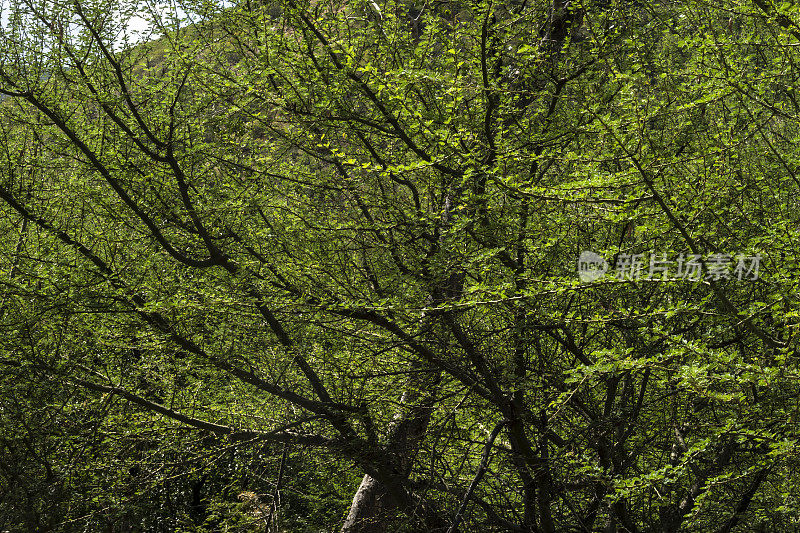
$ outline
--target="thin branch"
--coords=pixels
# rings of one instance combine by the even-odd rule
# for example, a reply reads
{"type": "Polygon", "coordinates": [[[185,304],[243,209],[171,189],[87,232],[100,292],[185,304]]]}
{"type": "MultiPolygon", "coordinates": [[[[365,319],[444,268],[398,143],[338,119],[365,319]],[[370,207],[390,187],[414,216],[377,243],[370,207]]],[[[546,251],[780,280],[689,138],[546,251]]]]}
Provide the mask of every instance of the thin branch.
{"type": "Polygon", "coordinates": [[[499,434],[506,421],[502,420],[494,427],[487,440],[482,455],[481,461],[474,477],[470,484],[462,502],[453,519],[447,533],[455,533],[462,516],[477,486],[480,482],[488,467],[492,445],[499,434]]]}

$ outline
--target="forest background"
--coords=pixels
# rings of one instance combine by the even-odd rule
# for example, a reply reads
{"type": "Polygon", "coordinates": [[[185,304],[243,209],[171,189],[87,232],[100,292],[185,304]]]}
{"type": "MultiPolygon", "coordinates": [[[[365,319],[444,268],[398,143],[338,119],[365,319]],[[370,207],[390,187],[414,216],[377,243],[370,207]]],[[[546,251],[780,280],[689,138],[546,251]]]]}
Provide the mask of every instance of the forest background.
{"type": "Polygon", "coordinates": [[[154,4],[75,0],[9,0],[2,5],[0,75],[0,529],[10,531],[607,531],[797,531],[800,518],[798,466],[798,218],[800,5],[769,0],[557,0],[233,2],[179,1],[170,12],[154,4]],[[577,260],[587,250],[608,260],[609,274],[590,282],[579,278],[577,260]],[[758,259],[758,272],[735,270],[744,257],[758,259]],[[146,35],[130,35],[131,20],[147,20],[146,35]],[[694,279],[679,276],[689,260],[698,268],[694,279]]]}

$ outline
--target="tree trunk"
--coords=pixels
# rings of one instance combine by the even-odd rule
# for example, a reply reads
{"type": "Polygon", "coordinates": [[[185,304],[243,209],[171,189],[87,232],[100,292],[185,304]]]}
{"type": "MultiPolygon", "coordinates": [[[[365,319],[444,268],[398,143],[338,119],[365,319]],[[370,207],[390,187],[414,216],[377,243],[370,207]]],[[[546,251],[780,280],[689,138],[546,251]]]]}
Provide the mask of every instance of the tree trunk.
{"type": "Polygon", "coordinates": [[[441,377],[441,372],[436,372],[416,381],[414,389],[404,392],[401,399],[401,405],[412,407],[397,414],[390,427],[385,450],[390,456],[395,467],[392,479],[378,480],[369,475],[365,475],[354,497],[347,517],[341,529],[341,533],[382,533],[388,530],[389,522],[396,516],[396,512],[409,505],[411,501],[399,502],[390,494],[385,485],[388,482],[403,485],[408,478],[413,460],[421,440],[425,435],[434,407],[436,394],[441,377]],[[429,390],[420,400],[418,391],[429,390]]]}
{"type": "Polygon", "coordinates": [[[385,523],[388,518],[389,511],[393,506],[388,495],[382,485],[369,475],[365,475],[354,497],[347,517],[340,533],[381,533],[386,531],[385,523]]]}

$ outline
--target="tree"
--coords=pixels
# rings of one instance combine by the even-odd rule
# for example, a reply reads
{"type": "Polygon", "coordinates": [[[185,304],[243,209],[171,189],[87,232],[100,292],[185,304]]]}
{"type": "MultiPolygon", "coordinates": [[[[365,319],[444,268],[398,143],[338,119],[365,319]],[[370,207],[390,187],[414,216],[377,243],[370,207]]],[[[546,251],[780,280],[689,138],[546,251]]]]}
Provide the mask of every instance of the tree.
{"type": "MultiPolygon", "coordinates": [[[[191,25],[151,14],[160,38],[131,46],[119,38],[119,14],[102,3],[15,2],[3,36],[8,45],[0,61],[3,233],[3,388],[46,397],[48,417],[59,403],[95,422],[96,442],[77,429],[64,428],[74,442],[94,445],[92,457],[79,456],[82,476],[124,448],[109,438],[118,429],[143,442],[141,454],[168,463],[188,441],[197,451],[179,489],[163,487],[163,502],[180,492],[186,505],[149,529],[233,522],[234,492],[252,490],[247,481],[203,458],[236,450],[255,459],[228,458],[224,464],[258,470],[265,445],[284,473],[288,454],[313,448],[333,472],[346,462],[363,475],[342,530],[652,531],[751,529],[767,522],[789,527],[798,520],[794,499],[796,359],[796,164],[789,148],[797,137],[795,77],[796,9],[760,1],[722,3],[554,2],[394,3],[180,4],[191,25]],[[649,260],[696,266],[697,281],[635,276],[636,253],[649,260]],[[576,260],[585,249],[604,255],[618,276],[584,284],[576,275],[576,260]],[[760,270],[738,278],[724,255],[760,256],[760,270]],[[166,436],[147,435],[150,423],[166,436]]],[[[70,456],[51,449],[58,433],[29,424],[34,405],[13,401],[4,407],[5,465],[28,442],[62,469],[70,456]]],[[[159,505],[123,494],[76,511],[66,504],[45,519],[52,524],[89,524],[113,504],[124,510],[106,524],[134,523],[159,505]]],[[[257,497],[245,496],[251,527],[273,527],[257,497]]],[[[83,487],[122,487],[125,479],[85,480],[83,487]]],[[[14,513],[13,527],[44,521],[14,513]]],[[[20,487],[19,474],[4,467],[5,482],[20,487]]],[[[268,496],[277,505],[284,475],[268,496]]]]}

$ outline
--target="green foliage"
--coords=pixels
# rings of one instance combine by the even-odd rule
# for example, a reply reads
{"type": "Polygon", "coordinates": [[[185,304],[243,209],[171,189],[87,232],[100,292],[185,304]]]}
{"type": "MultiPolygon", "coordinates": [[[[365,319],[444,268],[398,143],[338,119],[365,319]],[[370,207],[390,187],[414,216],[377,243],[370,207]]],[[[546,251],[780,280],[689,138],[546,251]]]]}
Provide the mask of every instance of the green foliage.
{"type": "Polygon", "coordinates": [[[352,508],[364,527],[345,522],[346,531],[446,530],[456,521],[464,531],[743,531],[798,528],[797,459],[798,193],[797,6],[728,0],[720,4],[610,1],[412,4],[412,2],[181,2],[179,13],[149,13],[151,39],[134,45],[117,31],[138,7],[104,3],[12,2],[0,53],[0,446],[0,530],[325,531],[341,528],[362,474],[378,482],[376,505],[352,508]],[[622,279],[578,282],[575,263],[582,250],[594,250],[612,263],[630,253],[703,256],[702,280],[622,279]],[[761,257],[758,280],[713,279],[708,266],[714,253],[761,257]]]}

